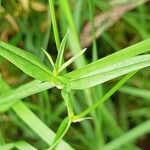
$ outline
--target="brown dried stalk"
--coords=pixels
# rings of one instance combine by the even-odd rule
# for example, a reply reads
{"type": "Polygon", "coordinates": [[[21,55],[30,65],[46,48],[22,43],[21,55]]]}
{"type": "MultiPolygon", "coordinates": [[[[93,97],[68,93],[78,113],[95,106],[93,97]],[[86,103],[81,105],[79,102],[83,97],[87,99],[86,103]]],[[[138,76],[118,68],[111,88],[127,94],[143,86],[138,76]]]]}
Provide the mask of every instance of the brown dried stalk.
{"type": "MultiPolygon", "coordinates": [[[[124,0],[121,4],[121,1],[119,1],[119,3],[115,0],[114,0],[112,4],[112,7],[115,7],[112,10],[99,14],[95,17],[94,22],[95,34],[95,38],[97,38],[106,30],[111,26],[117,22],[125,13],[149,1],[150,1],[150,0],[130,0],[132,1],[124,0]]],[[[91,44],[93,40],[92,33],[92,26],[90,22],[88,22],[84,27],[80,35],[80,39],[82,47],[87,47],[91,44]]]]}

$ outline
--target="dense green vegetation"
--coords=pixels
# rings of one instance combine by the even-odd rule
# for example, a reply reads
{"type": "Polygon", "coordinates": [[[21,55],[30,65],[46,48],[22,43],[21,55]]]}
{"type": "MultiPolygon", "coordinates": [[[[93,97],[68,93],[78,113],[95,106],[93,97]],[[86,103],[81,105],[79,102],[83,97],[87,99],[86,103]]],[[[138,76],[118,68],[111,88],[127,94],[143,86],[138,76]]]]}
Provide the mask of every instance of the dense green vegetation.
{"type": "Polygon", "coordinates": [[[0,7],[0,92],[0,150],[9,150],[13,149],[24,150],[28,150],[45,149],[50,150],[55,149],[66,150],[75,149],[80,150],[84,149],[95,150],[112,150],[121,149],[125,150],[150,149],[147,142],[150,138],[150,67],[150,11],[149,0],[123,1],[113,0],[109,1],[103,0],[26,0],[0,0],[0,7]]]}

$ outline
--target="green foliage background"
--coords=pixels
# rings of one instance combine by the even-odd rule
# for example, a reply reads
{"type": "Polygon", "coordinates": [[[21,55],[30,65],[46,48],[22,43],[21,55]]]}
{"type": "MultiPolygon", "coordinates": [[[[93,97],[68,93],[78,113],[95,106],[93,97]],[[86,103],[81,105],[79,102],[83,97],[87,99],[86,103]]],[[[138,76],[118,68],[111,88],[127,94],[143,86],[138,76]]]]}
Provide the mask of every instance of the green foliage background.
{"type": "MultiPolygon", "coordinates": [[[[45,149],[88,149],[93,150],[97,149],[108,150],[116,149],[135,150],[139,147],[143,149],[149,149],[148,142],[150,130],[150,69],[144,67],[149,66],[150,62],[149,52],[150,50],[150,8],[148,0],[143,0],[129,1],[125,0],[121,1],[91,0],[48,0],[0,0],[0,39],[6,43],[0,42],[0,60],[0,71],[1,75],[0,86],[0,150],[7,150],[15,148],[24,150],[45,149]],[[62,64],[74,56],[79,58],[66,68],[67,64],[65,65],[61,74],[70,79],[72,92],[69,96],[58,89],[57,81],[50,77],[54,72],[52,72],[55,67],[59,70],[62,64]],[[66,117],[68,116],[65,99],[71,99],[71,105],[75,115],[71,123],[66,117]],[[45,49],[51,56],[52,60],[56,60],[56,67],[49,60],[41,49],[45,49]],[[81,49],[87,47],[86,52],[81,56],[81,49]],[[128,72],[120,74],[122,70],[123,65],[128,72]],[[26,50],[18,52],[16,47],[26,50]],[[139,68],[133,70],[129,68],[135,68],[139,63],[139,68]],[[102,72],[101,68],[105,70],[104,74],[99,74],[102,72]],[[64,37],[69,29],[69,32],[65,39],[64,37]],[[143,53],[145,53],[141,56],[134,56],[143,53]],[[98,63],[89,64],[98,60],[98,63]],[[118,66],[116,70],[111,70],[112,67],[116,68],[118,66]],[[122,77],[119,76],[126,74],[126,76],[122,77]],[[56,87],[52,88],[56,83],[56,87]],[[27,51],[33,54],[26,53],[27,51]],[[137,72],[138,69],[143,69],[137,72]],[[22,71],[17,68],[18,66],[22,71]]],[[[58,77],[58,82],[64,83],[70,82],[58,77]]]]}

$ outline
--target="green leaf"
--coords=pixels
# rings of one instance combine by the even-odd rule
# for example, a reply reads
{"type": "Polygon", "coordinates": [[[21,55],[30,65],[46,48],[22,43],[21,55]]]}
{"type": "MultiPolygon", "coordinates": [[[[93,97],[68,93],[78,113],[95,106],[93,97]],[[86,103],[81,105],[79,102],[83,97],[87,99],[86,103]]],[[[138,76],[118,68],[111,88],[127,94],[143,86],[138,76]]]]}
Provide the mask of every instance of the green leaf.
{"type": "Polygon", "coordinates": [[[71,122],[68,117],[64,119],[61,123],[61,125],[60,125],[56,134],[56,136],[53,142],[53,143],[50,148],[46,149],[49,150],[53,150],[63,137],[68,130],[70,126],[71,122]]]}
{"type": "Polygon", "coordinates": [[[59,68],[58,73],[59,73],[72,63],[76,60],[85,52],[87,48],[86,48],[82,50],[77,54],[71,58],[66,62],[59,68]]]}
{"type": "MultiPolygon", "coordinates": [[[[100,84],[115,78],[140,69],[150,66],[150,55],[147,54],[147,55],[136,56],[132,58],[130,58],[126,60],[101,68],[99,68],[99,70],[97,65],[97,70],[95,70],[91,72],[85,72],[85,74],[81,76],[77,77],[79,78],[73,78],[75,77],[70,78],[71,86],[72,89],[82,89],[89,88],[96,85],[100,84]]],[[[93,67],[96,65],[95,63],[93,67]]],[[[92,67],[91,65],[90,67],[92,67]]]]}
{"type": "Polygon", "coordinates": [[[52,74],[52,72],[41,62],[40,61],[36,56],[29,52],[25,51],[21,49],[6,43],[0,41],[0,55],[3,57],[7,59],[19,68],[24,72],[31,76],[31,77],[44,81],[53,81],[52,74]]]}
{"type": "Polygon", "coordinates": [[[60,42],[58,30],[56,19],[55,11],[54,7],[53,0],[49,0],[49,4],[50,16],[51,16],[50,20],[52,20],[52,24],[53,28],[54,36],[57,49],[58,51],[60,44],[60,42]]]}
{"type": "Polygon", "coordinates": [[[53,85],[48,82],[43,82],[38,80],[34,80],[19,87],[15,89],[10,91],[10,90],[7,89],[9,89],[7,85],[5,84],[3,80],[0,80],[0,86],[1,84],[0,89],[1,93],[0,100],[0,111],[4,111],[6,110],[13,105],[16,100],[24,98],[34,94],[38,93],[47,89],[49,89],[53,87],[55,85],[53,85]],[[7,88],[5,86],[5,88],[4,89],[4,85],[7,86],[7,88]],[[6,92],[6,88],[7,90],[6,92]],[[9,105],[8,103],[9,101],[9,105]]]}
{"type": "Polygon", "coordinates": [[[60,46],[58,53],[58,54],[55,65],[57,70],[58,69],[61,67],[63,60],[63,56],[66,43],[68,37],[69,31],[70,30],[68,30],[61,43],[60,46]]]}
{"type": "Polygon", "coordinates": [[[51,56],[47,51],[42,48],[41,47],[42,50],[45,54],[49,60],[49,61],[51,64],[54,70],[56,70],[55,65],[51,56]]]}

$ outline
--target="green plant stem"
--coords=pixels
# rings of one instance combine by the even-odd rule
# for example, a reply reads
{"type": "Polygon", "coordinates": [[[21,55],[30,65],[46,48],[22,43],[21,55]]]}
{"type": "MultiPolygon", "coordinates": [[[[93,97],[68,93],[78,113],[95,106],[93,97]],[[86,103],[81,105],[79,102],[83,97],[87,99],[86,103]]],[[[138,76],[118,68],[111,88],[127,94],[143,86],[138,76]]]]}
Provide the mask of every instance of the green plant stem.
{"type": "Polygon", "coordinates": [[[68,117],[71,118],[74,116],[73,107],[72,108],[71,94],[70,92],[66,91],[66,88],[62,89],[61,93],[66,105],[68,113],[68,117]]]}
{"type": "Polygon", "coordinates": [[[88,114],[90,113],[102,104],[111,96],[119,89],[122,85],[134,75],[137,71],[133,71],[135,72],[132,72],[128,74],[122,79],[109,91],[99,100],[93,105],[84,111],[80,114],[74,117],[74,120],[84,117],[88,114]]]}

